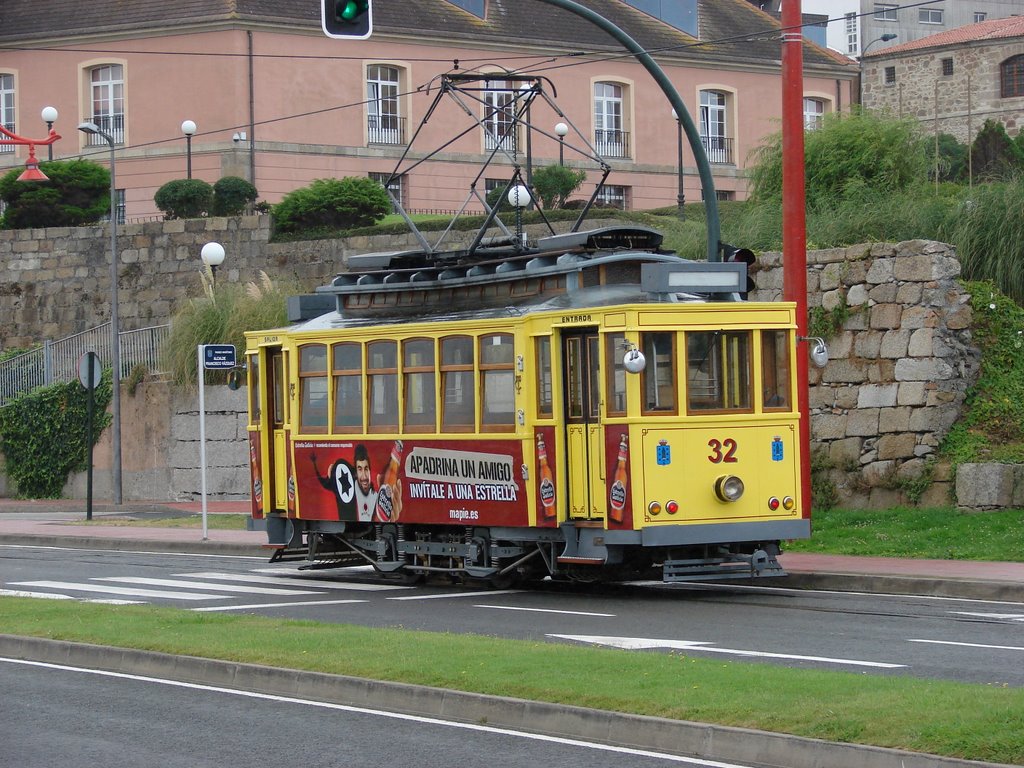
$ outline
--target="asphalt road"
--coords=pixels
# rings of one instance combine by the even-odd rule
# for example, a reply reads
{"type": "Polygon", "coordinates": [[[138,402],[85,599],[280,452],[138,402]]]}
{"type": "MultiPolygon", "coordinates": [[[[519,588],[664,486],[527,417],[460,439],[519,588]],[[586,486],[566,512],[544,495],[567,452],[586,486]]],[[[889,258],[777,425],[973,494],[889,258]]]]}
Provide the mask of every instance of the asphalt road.
{"type": "Polygon", "coordinates": [[[249,768],[278,768],[282,766],[368,768],[390,765],[416,766],[420,768],[558,766],[562,768],[655,768],[674,765],[743,768],[752,765],[702,761],[655,751],[609,746],[437,718],[403,715],[370,708],[346,706],[305,698],[277,696],[57,665],[20,662],[0,658],[0,683],[6,704],[0,708],[0,764],[25,768],[51,768],[55,766],[198,768],[245,765],[249,768]]]}
{"type": "Polygon", "coordinates": [[[697,656],[882,675],[900,675],[998,685],[1024,686],[1024,604],[930,597],[841,593],[741,585],[716,586],[641,584],[601,587],[542,583],[529,590],[484,590],[437,582],[411,587],[373,577],[370,572],[299,571],[289,564],[271,566],[257,558],[0,546],[0,593],[164,604],[197,611],[239,612],[331,622],[481,634],[555,642],[599,644],[657,652],[673,649],[697,656]]]}

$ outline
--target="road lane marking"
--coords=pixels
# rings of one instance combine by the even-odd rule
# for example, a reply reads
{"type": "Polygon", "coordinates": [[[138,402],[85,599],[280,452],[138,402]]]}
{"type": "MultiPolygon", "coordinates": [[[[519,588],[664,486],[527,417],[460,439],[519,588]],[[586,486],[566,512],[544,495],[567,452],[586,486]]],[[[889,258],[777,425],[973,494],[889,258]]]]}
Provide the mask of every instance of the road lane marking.
{"type": "MultiPolygon", "coordinates": [[[[399,601],[440,599],[453,598],[467,598],[474,597],[479,598],[481,592],[477,591],[470,591],[468,592],[447,593],[441,594],[415,595],[400,597],[389,597],[385,599],[399,601]]],[[[521,594],[523,590],[496,590],[485,593],[488,595],[521,594]]]]}
{"type": "Polygon", "coordinates": [[[185,600],[213,600],[224,599],[225,595],[180,592],[132,588],[125,588],[110,586],[52,581],[32,581],[30,582],[11,582],[10,586],[26,586],[65,590],[73,592],[95,592],[128,596],[185,600]]]}
{"type": "Polygon", "coordinates": [[[975,612],[953,611],[952,614],[978,618],[995,619],[1008,620],[1018,622],[1024,622],[1024,614],[993,613],[975,612]]]}
{"type": "Polygon", "coordinates": [[[291,607],[303,607],[313,605],[337,605],[342,604],[365,603],[369,602],[368,600],[356,599],[338,599],[336,600],[324,600],[298,601],[283,603],[273,603],[242,605],[212,606],[194,608],[189,610],[196,612],[220,612],[253,609],[291,607]]]}
{"type": "Polygon", "coordinates": [[[973,643],[935,640],[921,639],[907,639],[908,642],[932,644],[936,644],[975,648],[1021,651],[1024,651],[1024,647],[973,643]]]}
{"type": "Polygon", "coordinates": [[[633,650],[668,648],[760,658],[782,659],[890,669],[907,667],[902,664],[838,658],[776,653],[715,647],[704,641],[696,641],[577,635],[550,634],[546,636],[556,638],[633,650]]]}
{"type": "Polygon", "coordinates": [[[284,589],[253,586],[245,586],[218,584],[210,582],[195,582],[173,579],[162,579],[146,577],[103,577],[91,579],[91,581],[116,582],[142,585],[185,588],[189,589],[196,588],[234,593],[290,595],[311,595],[324,594],[320,591],[310,590],[284,589]]]}
{"type": "Polygon", "coordinates": [[[133,605],[144,604],[144,601],[137,601],[114,599],[89,599],[79,598],[69,595],[57,593],[49,593],[14,590],[0,589],[0,596],[23,597],[27,597],[41,599],[52,599],[75,600],[82,602],[117,605],[133,605]]]}
{"type": "Polygon", "coordinates": [[[300,576],[292,577],[280,577],[240,574],[224,572],[201,572],[199,573],[182,573],[173,575],[182,577],[216,579],[226,581],[249,582],[265,584],[275,584],[293,586],[302,586],[359,591],[382,591],[411,589],[404,585],[373,584],[346,582],[337,582],[329,580],[306,578],[300,576]]]}
{"type": "Polygon", "coordinates": [[[558,744],[597,751],[659,759],[672,762],[709,768],[752,768],[749,764],[731,763],[654,751],[529,732],[475,723],[468,723],[426,716],[401,713],[364,707],[241,690],[103,670],[91,669],[51,663],[0,657],[0,662],[93,675],[209,692],[289,704],[297,704],[331,710],[477,732],[488,733],[525,740],[558,744]]]}
{"type": "Polygon", "coordinates": [[[502,610],[546,613],[598,617],[615,617],[615,614],[577,611],[534,608],[496,605],[478,604],[473,607],[502,610]]]}

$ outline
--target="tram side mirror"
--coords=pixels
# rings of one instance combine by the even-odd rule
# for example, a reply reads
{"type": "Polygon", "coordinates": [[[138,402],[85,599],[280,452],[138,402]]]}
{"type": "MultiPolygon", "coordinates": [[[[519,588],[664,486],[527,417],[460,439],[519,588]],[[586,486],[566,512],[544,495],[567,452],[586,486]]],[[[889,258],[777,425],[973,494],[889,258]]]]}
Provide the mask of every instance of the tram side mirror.
{"type": "Polygon", "coordinates": [[[810,362],[818,368],[822,368],[829,362],[829,352],[824,340],[819,337],[813,337],[806,340],[812,343],[809,350],[810,362]]]}
{"type": "Polygon", "coordinates": [[[644,355],[635,347],[631,347],[625,352],[623,363],[625,369],[630,373],[637,374],[643,371],[646,365],[646,360],[644,355]]]}
{"type": "Polygon", "coordinates": [[[232,368],[227,375],[227,385],[230,390],[235,391],[242,387],[244,383],[244,368],[232,368]]]}

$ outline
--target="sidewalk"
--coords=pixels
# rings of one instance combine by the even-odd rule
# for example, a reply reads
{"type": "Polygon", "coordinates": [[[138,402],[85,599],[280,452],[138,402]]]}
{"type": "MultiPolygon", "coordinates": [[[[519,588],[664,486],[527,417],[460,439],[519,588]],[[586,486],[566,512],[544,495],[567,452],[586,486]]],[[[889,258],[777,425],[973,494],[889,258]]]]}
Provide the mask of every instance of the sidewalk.
{"type": "MultiPolygon", "coordinates": [[[[171,550],[181,552],[241,554],[269,558],[264,530],[218,530],[208,526],[205,541],[201,528],[186,528],[104,525],[120,518],[155,520],[201,514],[202,502],[128,502],[120,506],[94,501],[92,522],[86,522],[86,502],[81,500],[26,500],[0,499],[0,543],[45,546],[68,546],[119,549],[171,550]]],[[[930,560],[786,553],[779,558],[789,577],[764,580],[774,586],[953,597],[1024,602],[1024,563],[930,560]]],[[[249,514],[249,501],[207,501],[207,518],[226,513],[249,514]]]]}

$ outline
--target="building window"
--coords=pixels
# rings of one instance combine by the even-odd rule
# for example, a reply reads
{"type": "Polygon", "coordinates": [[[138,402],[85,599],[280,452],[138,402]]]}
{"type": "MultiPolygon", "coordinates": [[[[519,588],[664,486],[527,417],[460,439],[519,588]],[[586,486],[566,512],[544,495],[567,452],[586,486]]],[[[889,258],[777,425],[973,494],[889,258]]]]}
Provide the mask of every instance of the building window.
{"type": "Polygon", "coordinates": [[[979,12],[975,11],[973,17],[974,23],[979,23],[985,21],[987,17],[987,12],[979,12]]]}
{"type": "Polygon", "coordinates": [[[598,154],[607,157],[629,157],[628,135],[624,129],[624,87],[618,84],[606,82],[599,82],[594,84],[594,113],[595,147],[598,154]]]}
{"type": "Polygon", "coordinates": [[[492,150],[500,146],[508,152],[515,153],[517,149],[515,125],[515,93],[514,86],[508,82],[500,80],[486,80],[484,128],[485,132],[485,150],[492,150]]]}
{"type": "MultiPolygon", "coordinates": [[[[16,132],[15,115],[14,75],[10,74],[0,74],[0,125],[10,132],[16,132]]],[[[15,152],[15,145],[0,145],[0,152],[15,152]]]]}
{"type": "Polygon", "coordinates": [[[927,24],[943,24],[944,11],[941,9],[919,8],[919,22],[927,24]]]}
{"type": "Polygon", "coordinates": [[[898,19],[897,15],[898,5],[892,4],[888,4],[876,3],[874,7],[874,19],[880,21],[897,21],[898,19]]]}
{"type": "Polygon", "coordinates": [[[806,130],[814,130],[821,127],[825,112],[825,101],[815,98],[804,98],[803,102],[804,126],[806,130]]]}
{"type": "Polygon", "coordinates": [[[857,14],[852,12],[845,14],[845,30],[847,41],[847,53],[853,55],[859,54],[858,22],[857,14]]]}
{"type": "Polygon", "coordinates": [[[1002,62],[1000,66],[1001,88],[1001,97],[1007,98],[1024,96],[1024,55],[1017,55],[1002,62]]]}
{"type": "MultiPolygon", "coordinates": [[[[378,183],[389,192],[398,205],[405,207],[406,203],[405,195],[406,179],[404,173],[393,178],[391,173],[384,173],[370,172],[368,177],[378,183]]],[[[397,206],[393,206],[393,210],[397,212],[397,206]]]]}
{"type": "Polygon", "coordinates": [[[954,72],[954,63],[952,58],[943,58],[941,61],[942,76],[951,76],[954,72]]]}
{"type": "Polygon", "coordinates": [[[628,210],[629,188],[624,186],[608,185],[604,185],[599,192],[595,201],[605,207],[617,208],[621,210],[628,210]]]}
{"type": "Polygon", "coordinates": [[[397,67],[373,64],[367,67],[367,80],[368,144],[405,144],[404,118],[400,116],[399,88],[401,71],[397,67]]]}
{"type": "Polygon", "coordinates": [[[733,164],[732,140],[727,137],[727,94],[719,91],[701,90],[700,95],[700,131],[703,145],[710,162],[716,164],[733,164]]]}
{"type": "Polygon", "coordinates": [[[895,84],[896,80],[895,66],[888,66],[884,68],[884,81],[886,85],[890,85],[895,84]]]}
{"type": "MultiPolygon", "coordinates": [[[[92,109],[91,121],[97,125],[103,132],[111,136],[116,144],[124,144],[124,77],[122,65],[117,64],[97,67],[90,71],[90,90],[92,109]]],[[[97,135],[87,133],[87,145],[92,146],[106,145],[106,140],[97,135]]]]}
{"type": "MultiPolygon", "coordinates": [[[[126,194],[125,189],[121,188],[115,190],[115,210],[118,224],[126,224],[126,194]]],[[[108,208],[108,212],[99,220],[102,222],[108,222],[110,217],[108,208]]]]}

